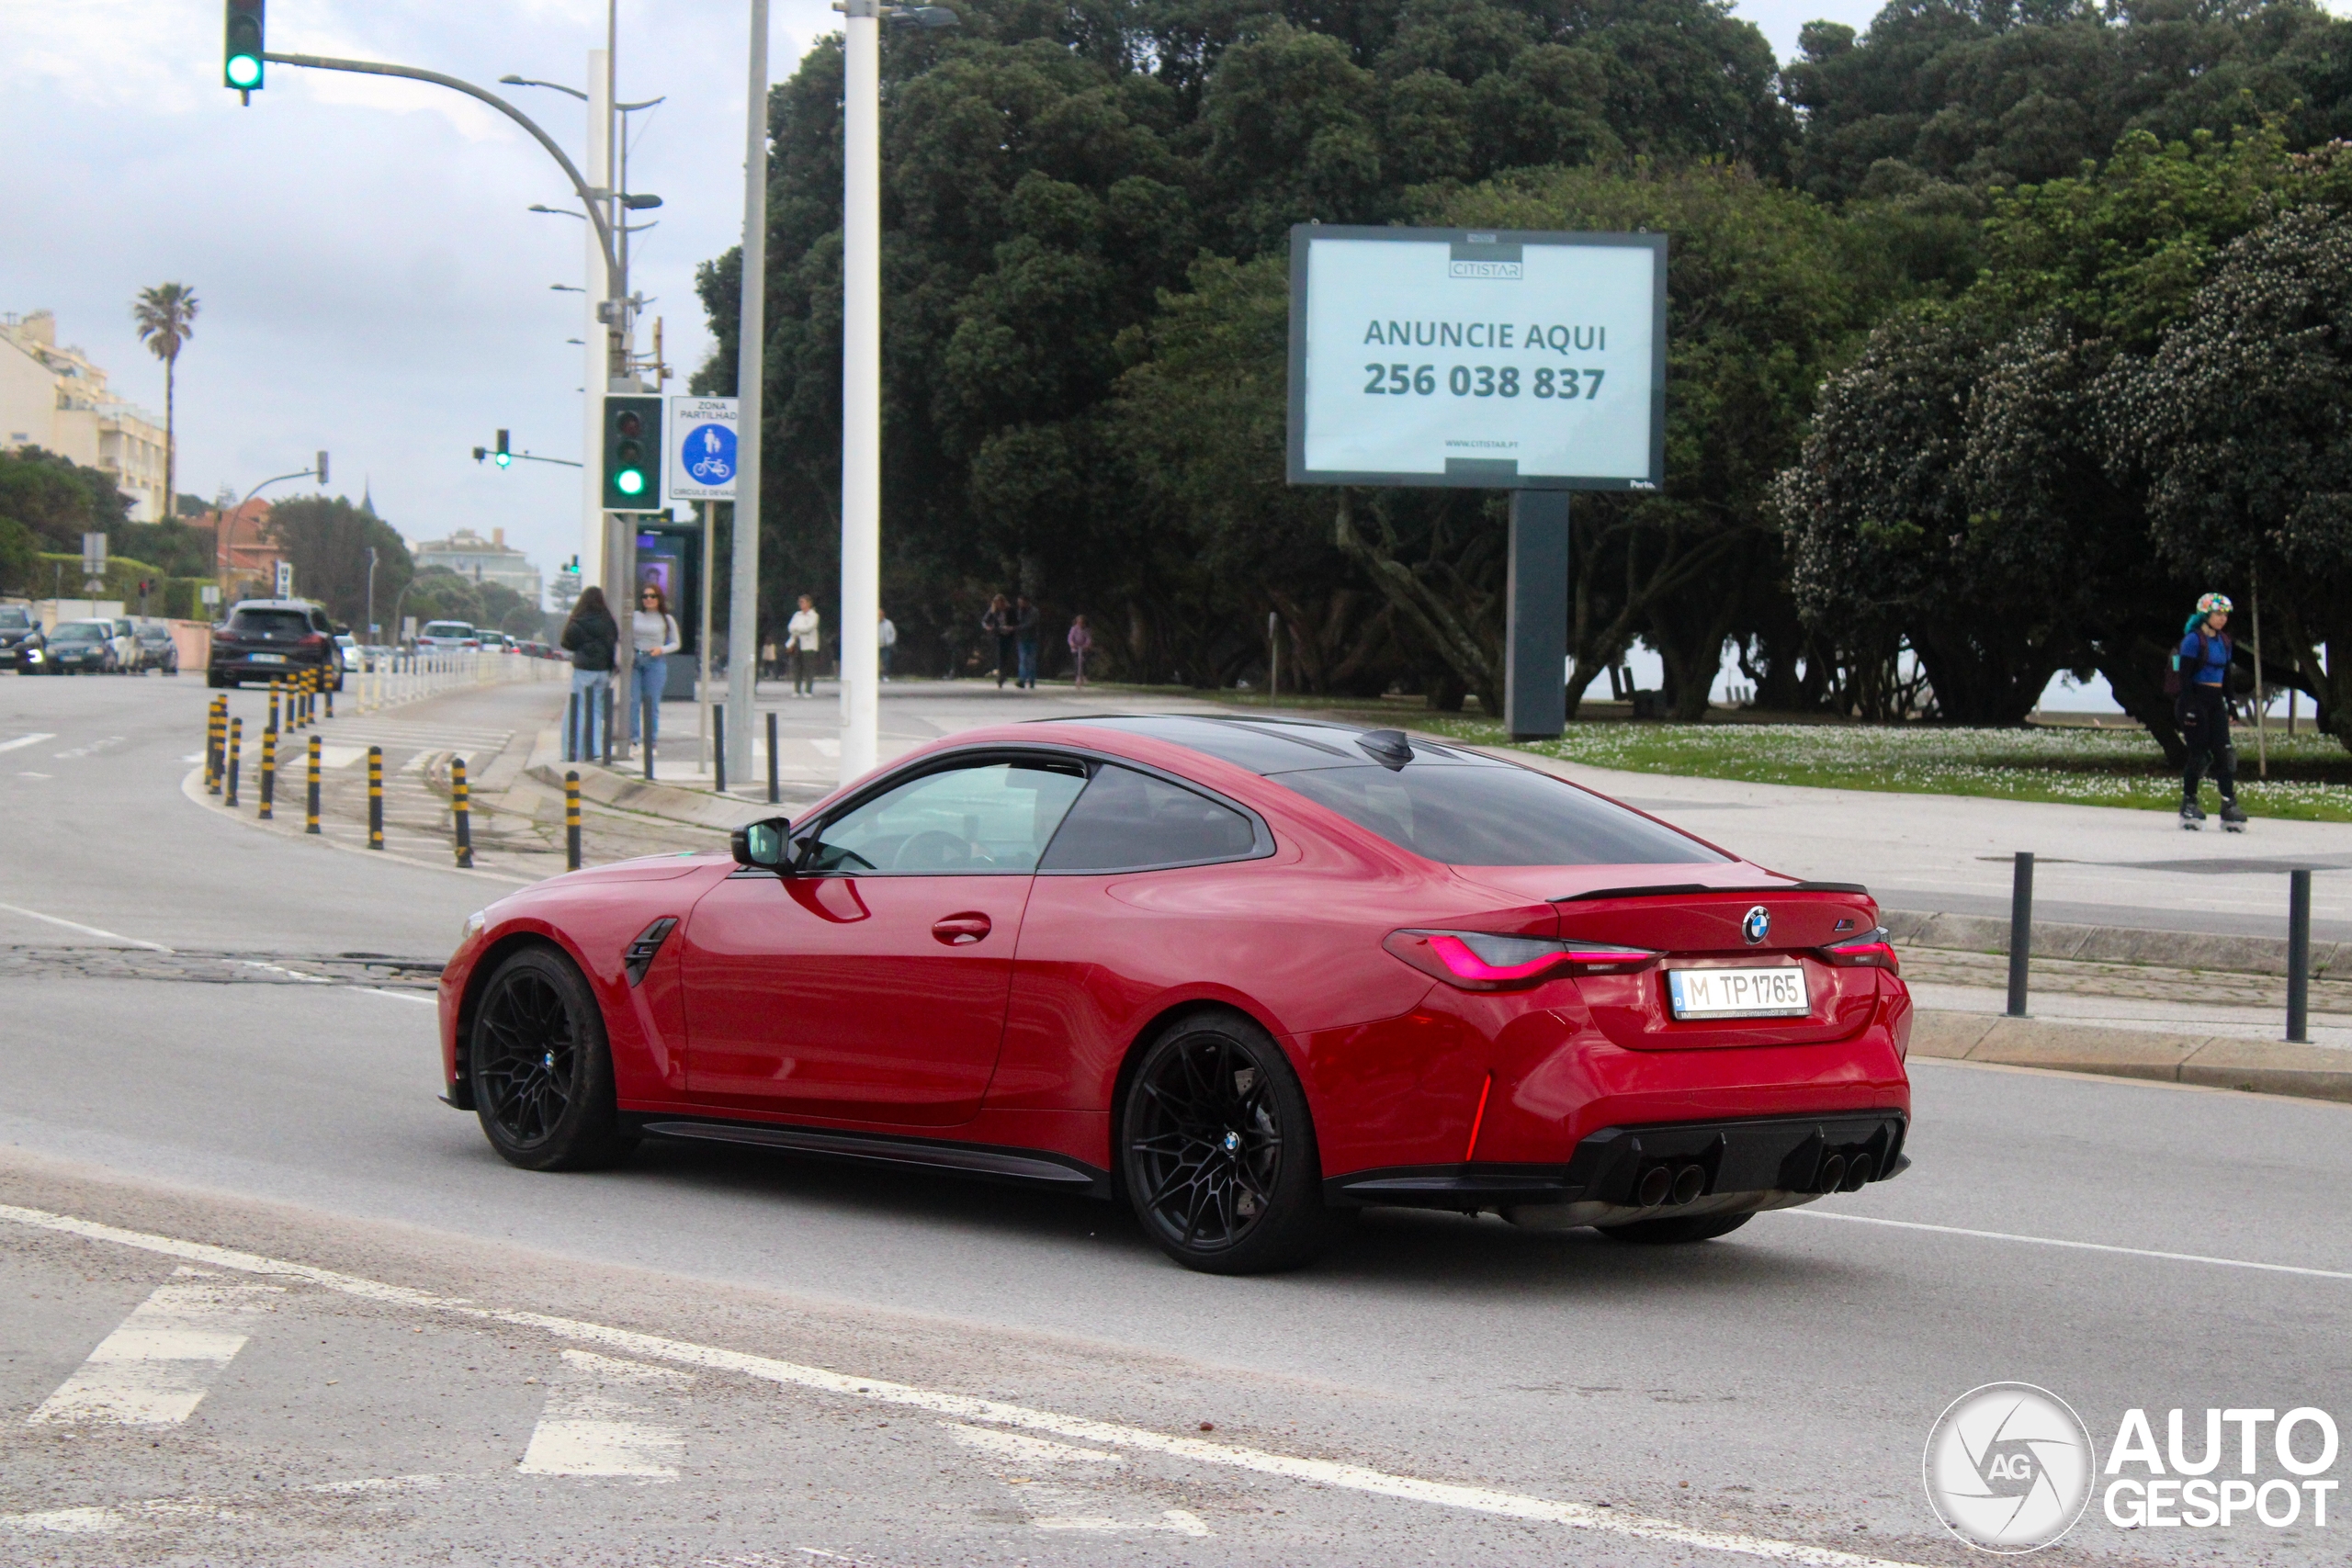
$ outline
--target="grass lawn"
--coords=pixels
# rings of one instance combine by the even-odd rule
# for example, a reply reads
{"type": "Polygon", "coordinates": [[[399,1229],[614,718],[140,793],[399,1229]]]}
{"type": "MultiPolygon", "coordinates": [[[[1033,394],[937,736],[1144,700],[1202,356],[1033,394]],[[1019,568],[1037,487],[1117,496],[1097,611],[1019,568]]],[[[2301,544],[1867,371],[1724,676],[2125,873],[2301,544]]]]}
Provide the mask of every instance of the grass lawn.
{"type": "MultiPolygon", "coordinates": [[[[1604,719],[1573,724],[1561,739],[1519,747],[1549,757],[1617,770],[1823,787],[1969,795],[2177,811],[2180,783],[2145,731],[2053,726],[2009,729],[1746,722],[1687,724],[1604,719]]],[[[2301,732],[2290,739],[2275,732],[2268,738],[2269,779],[2256,778],[2255,736],[2244,730],[2237,735],[2240,803],[2255,817],[2352,823],[2352,754],[2332,737],[2301,732]]],[[[1511,745],[1498,724],[1393,703],[1340,709],[1353,721],[1382,723],[1498,748],[1511,745]]],[[[1263,703],[1226,696],[1226,705],[1263,708],[1263,703]]],[[[2202,797],[2210,813],[2216,802],[2209,783],[2202,797]]]]}

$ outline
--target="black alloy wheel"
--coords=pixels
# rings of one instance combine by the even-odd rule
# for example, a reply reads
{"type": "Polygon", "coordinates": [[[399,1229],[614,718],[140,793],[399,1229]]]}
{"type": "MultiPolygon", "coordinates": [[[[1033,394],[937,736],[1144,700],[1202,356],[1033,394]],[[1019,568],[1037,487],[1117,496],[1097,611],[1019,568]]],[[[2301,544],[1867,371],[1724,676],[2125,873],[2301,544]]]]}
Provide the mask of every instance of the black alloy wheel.
{"type": "Polygon", "coordinates": [[[1302,1087],[1277,1044],[1253,1023],[1234,1014],[1204,1013],[1176,1021],[1147,1047],[1126,1093],[1121,1129],[1122,1175],[1132,1203],[1149,1235],[1166,1253],[1190,1269],[1226,1274],[1259,1273],[1296,1267],[1323,1248],[1354,1213],[1324,1206],[1313,1127],[1302,1087]]]}
{"type": "Polygon", "coordinates": [[[485,1134],[501,1156],[522,1168],[543,1170],[594,1168],[614,1163],[633,1143],[619,1128],[609,1052],[601,1015],[588,984],[566,956],[550,948],[534,946],[515,952],[502,962],[484,987],[474,1010],[468,1059],[475,1106],[485,1134]]]}

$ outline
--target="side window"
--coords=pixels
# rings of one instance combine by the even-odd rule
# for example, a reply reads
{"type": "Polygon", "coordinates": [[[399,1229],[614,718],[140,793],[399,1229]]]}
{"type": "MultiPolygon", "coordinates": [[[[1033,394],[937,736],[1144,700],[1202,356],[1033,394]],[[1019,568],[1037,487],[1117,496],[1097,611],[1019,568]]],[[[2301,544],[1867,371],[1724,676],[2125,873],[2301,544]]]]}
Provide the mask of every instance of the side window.
{"type": "Polygon", "coordinates": [[[1064,820],[1038,868],[1042,872],[1111,872],[1234,859],[1248,855],[1256,845],[1253,823],[1239,813],[1192,791],[1124,767],[1102,766],[1064,820]]]}
{"type": "Polygon", "coordinates": [[[1086,789],[1085,770],[1076,761],[995,761],[923,774],[865,802],[825,824],[802,854],[801,869],[864,874],[938,874],[1032,872],[1073,801],[1086,789]]]}

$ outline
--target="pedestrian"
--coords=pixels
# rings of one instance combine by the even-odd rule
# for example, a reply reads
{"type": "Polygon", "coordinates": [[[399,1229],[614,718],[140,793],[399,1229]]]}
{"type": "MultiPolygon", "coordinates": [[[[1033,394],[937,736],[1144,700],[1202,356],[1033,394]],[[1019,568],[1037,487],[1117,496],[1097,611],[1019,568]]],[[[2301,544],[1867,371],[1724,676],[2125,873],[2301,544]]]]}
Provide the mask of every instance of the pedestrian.
{"type": "Polygon", "coordinates": [[[1093,639],[1085,615],[1081,614],[1075,616],[1067,635],[1067,645],[1071,657],[1076,687],[1082,689],[1086,685],[1085,664],[1086,659],[1093,645],[1093,639]]]}
{"type": "Polygon", "coordinates": [[[994,639],[996,657],[995,675],[998,688],[1001,689],[1013,668],[1014,638],[1012,628],[1013,615],[1007,597],[1001,592],[993,596],[982,622],[983,632],[994,639]]]}
{"type": "Polygon", "coordinates": [[[2195,831],[2206,816],[2199,802],[2200,781],[2209,767],[2222,797],[2221,818],[2227,831],[2241,831],[2247,818],[2237,802],[2226,688],[2234,648],[2225,629],[2233,604],[2224,594],[2208,592],[2197,603],[2197,614],[2190,618],[2173,663],[2177,682],[2176,716],[2187,751],[2180,818],[2183,829],[2195,831]]]}
{"type": "Polygon", "coordinates": [[[877,628],[877,641],[880,678],[884,682],[892,679],[893,652],[898,637],[897,628],[885,612],[880,612],[877,628]]]}
{"type": "Polygon", "coordinates": [[[815,676],[822,644],[821,621],[811,596],[803,594],[798,597],[797,613],[787,621],[786,633],[791,658],[794,695],[813,697],[815,676]]]}
{"type": "Polygon", "coordinates": [[[759,660],[755,666],[755,679],[774,679],[778,671],[778,650],[773,636],[763,644],[759,660]]]}
{"type": "Polygon", "coordinates": [[[660,705],[666,693],[666,657],[683,645],[677,622],[671,614],[666,595],[658,583],[649,581],[642,585],[632,621],[632,646],[634,652],[627,735],[633,745],[639,736],[640,706],[644,707],[645,741],[650,752],[658,741],[660,705]]]}
{"type": "Polygon", "coordinates": [[[565,761],[571,762],[601,756],[603,705],[611,689],[619,632],[599,585],[583,588],[562,630],[560,644],[572,654],[573,674],[571,689],[579,705],[580,719],[576,733],[568,731],[565,740],[565,761]]]}
{"type": "Polygon", "coordinates": [[[1039,611],[1024,595],[1016,599],[1012,623],[1017,652],[1017,688],[1034,689],[1036,682],[1037,650],[1040,618],[1039,611]]]}

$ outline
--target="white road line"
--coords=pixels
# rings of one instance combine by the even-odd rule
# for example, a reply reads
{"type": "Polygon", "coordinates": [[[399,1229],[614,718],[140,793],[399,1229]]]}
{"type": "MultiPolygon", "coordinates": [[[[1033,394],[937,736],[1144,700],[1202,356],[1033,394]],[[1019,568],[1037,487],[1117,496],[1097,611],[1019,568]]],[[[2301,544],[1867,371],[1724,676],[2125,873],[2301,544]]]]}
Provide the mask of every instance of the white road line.
{"type": "Polygon", "coordinates": [[[693,1380],[684,1373],[567,1348],[563,1375],[550,1391],[518,1471],[528,1475],[617,1476],[674,1480],[679,1472],[672,1462],[684,1450],[684,1438],[676,1430],[641,1419],[649,1413],[626,1395],[634,1389],[679,1389],[693,1380]]]}
{"type": "Polygon", "coordinates": [[[941,1422],[956,1440],[996,1458],[1026,1465],[1048,1465],[1067,1463],[1090,1463],[1117,1467],[1126,1463],[1121,1456],[1100,1450],[1079,1448],[1016,1433],[952,1422],[941,1422]]]}
{"type": "Polygon", "coordinates": [[[282,1287],[261,1285],[220,1285],[184,1266],[174,1281],[160,1286],[90,1353],[89,1357],[27,1420],[33,1425],[88,1423],[149,1427],[177,1425],[191,1416],[213,1380],[248,1340],[235,1328],[241,1319],[266,1310],[282,1287]]]}
{"type": "Polygon", "coordinates": [[[1837,1221],[2030,1245],[2339,1280],[2352,1280],[2352,1272],[2043,1236],[1961,1227],[1808,1209],[1792,1209],[1783,1213],[1813,1219],[1837,1221]]]}
{"type": "Polygon", "coordinates": [[[1049,1530],[1099,1532],[1168,1531],[1197,1538],[1207,1538],[1213,1533],[1204,1521],[1186,1510],[1171,1508],[1164,1511],[1160,1521],[1127,1521],[1107,1517],[1035,1517],[1029,1521],[1033,1528],[1049,1530]]]}
{"type": "Polygon", "coordinates": [[[1680,1547],[1818,1568],[1912,1568],[1917,1565],[1766,1537],[1702,1529],[1583,1504],[1391,1473],[1366,1466],[1257,1450],[847,1374],[761,1356],[542,1314],[489,1309],[466,1301],[257,1255],[14,1205],[0,1205],[0,1220],[249,1273],[295,1280],[356,1297],[526,1328],[641,1359],[662,1361],[1035,1432],[1095,1444],[1317,1483],[1374,1495],[1680,1547]]]}
{"type": "Polygon", "coordinates": [[[72,920],[8,904],[0,904],[0,912],[11,913],[117,942],[169,954],[175,950],[163,944],[129,937],[72,920]]]}
{"type": "Polygon", "coordinates": [[[39,732],[26,735],[0,743],[0,752],[5,752],[33,745],[56,738],[52,732],[39,732]]]}

